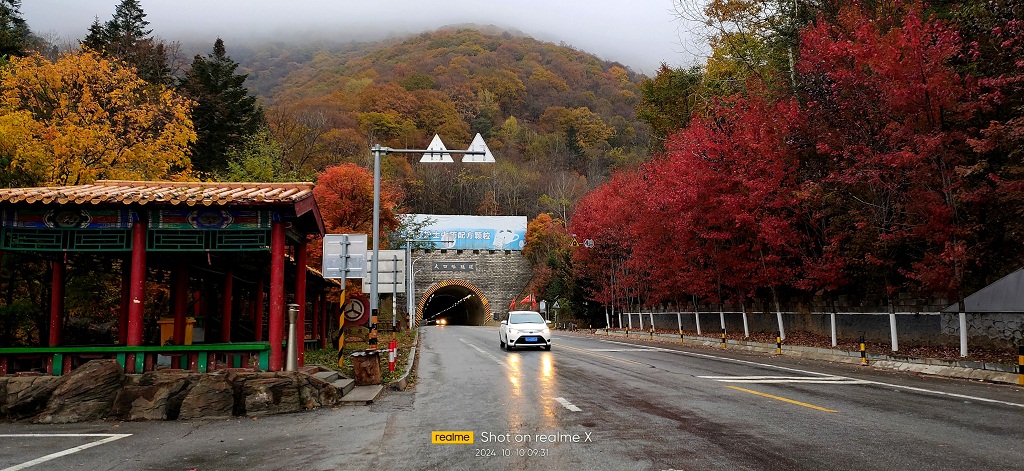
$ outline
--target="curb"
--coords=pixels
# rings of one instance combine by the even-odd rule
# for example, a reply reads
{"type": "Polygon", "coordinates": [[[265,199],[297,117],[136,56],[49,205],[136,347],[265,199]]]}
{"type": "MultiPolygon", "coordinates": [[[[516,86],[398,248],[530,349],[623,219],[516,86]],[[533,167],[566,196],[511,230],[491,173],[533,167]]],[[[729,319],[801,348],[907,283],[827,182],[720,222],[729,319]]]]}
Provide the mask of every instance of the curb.
{"type": "Polygon", "coordinates": [[[410,354],[405,372],[401,377],[393,381],[389,385],[390,389],[401,391],[405,390],[408,385],[408,377],[412,370],[415,361],[416,355],[419,345],[419,339],[421,328],[417,328],[416,331],[413,342],[413,346],[410,351],[410,354]]]}
{"type": "MultiPolygon", "coordinates": [[[[1019,380],[1015,365],[1011,365],[971,362],[961,362],[932,359],[913,359],[905,357],[895,358],[884,354],[868,353],[867,358],[871,366],[892,370],[955,378],[1017,385],[1019,380]],[[977,365],[982,368],[963,366],[964,364],[977,365]]],[[[635,336],[627,337],[619,332],[602,333],[600,329],[581,332],[587,335],[598,337],[610,337],[627,338],[640,341],[698,346],[720,349],[721,340],[703,337],[683,336],[683,342],[679,343],[680,335],[654,333],[653,339],[645,332],[635,336]]],[[[857,364],[861,363],[860,352],[801,346],[784,345],[784,356],[857,364]]],[[[738,341],[729,339],[726,344],[730,349],[744,351],[775,354],[776,345],[749,341],[738,341]]]]}

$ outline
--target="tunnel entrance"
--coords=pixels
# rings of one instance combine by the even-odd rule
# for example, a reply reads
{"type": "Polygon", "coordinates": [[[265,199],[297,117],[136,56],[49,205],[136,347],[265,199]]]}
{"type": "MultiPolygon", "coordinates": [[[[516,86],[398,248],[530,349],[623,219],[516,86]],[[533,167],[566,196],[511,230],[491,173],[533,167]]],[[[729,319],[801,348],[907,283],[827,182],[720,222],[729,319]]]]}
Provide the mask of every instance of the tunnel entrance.
{"type": "Polygon", "coordinates": [[[418,300],[418,311],[423,325],[433,324],[443,318],[448,325],[484,325],[490,318],[490,307],[485,296],[473,285],[463,280],[448,280],[434,284],[423,293],[418,300]]]}

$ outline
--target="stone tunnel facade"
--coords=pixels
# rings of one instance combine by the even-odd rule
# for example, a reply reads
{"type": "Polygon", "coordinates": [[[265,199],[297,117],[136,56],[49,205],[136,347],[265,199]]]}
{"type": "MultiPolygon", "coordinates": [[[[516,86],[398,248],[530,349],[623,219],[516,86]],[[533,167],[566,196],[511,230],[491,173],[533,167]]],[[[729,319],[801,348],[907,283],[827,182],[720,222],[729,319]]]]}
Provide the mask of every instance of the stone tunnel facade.
{"type": "MultiPolygon", "coordinates": [[[[530,264],[520,251],[492,250],[454,250],[434,249],[430,250],[416,250],[412,252],[413,268],[415,272],[415,305],[418,324],[439,316],[447,316],[457,319],[457,323],[476,325],[495,325],[494,316],[505,313],[513,299],[520,295],[528,284],[532,275],[530,264]]],[[[398,301],[402,307],[406,305],[404,295],[399,295],[398,301]]]]}

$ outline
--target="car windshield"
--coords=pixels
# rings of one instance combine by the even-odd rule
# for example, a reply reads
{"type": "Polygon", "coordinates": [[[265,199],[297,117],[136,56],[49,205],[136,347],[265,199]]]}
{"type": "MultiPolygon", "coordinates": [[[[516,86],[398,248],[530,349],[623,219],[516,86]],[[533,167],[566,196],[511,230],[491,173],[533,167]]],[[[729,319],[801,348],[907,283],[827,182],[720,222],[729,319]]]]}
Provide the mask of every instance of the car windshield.
{"type": "Polygon", "coordinates": [[[539,313],[533,312],[526,313],[510,313],[509,318],[509,324],[514,324],[537,323],[544,324],[542,323],[546,323],[539,313]]]}

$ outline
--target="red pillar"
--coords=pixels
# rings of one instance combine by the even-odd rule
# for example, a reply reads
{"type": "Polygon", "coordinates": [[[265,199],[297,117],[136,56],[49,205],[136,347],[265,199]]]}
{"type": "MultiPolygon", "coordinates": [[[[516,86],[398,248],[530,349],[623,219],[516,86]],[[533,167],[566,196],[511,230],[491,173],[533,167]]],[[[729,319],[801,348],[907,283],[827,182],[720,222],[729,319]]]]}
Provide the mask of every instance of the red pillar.
{"type": "Polygon", "coordinates": [[[262,272],[257,283],[256,294],[256,304],[254,333],[255,341],[263,341],[263,323],[265,295],[265,285],[262,272]]]}
{"type": "Polygon", "coordinates": [[[179,260],[175,270],[172,296],[174,305],[174,310],[173,314],[174,320],[173,341],[175,345],[184,345],[186,338],[187,312],[188,302],[188,281],[189,275],[187,262],[183,260],[179,260]]]}
{"type": "Polygon", "coordinates": [[[231,331],[233,296],[233,268],[229,266],[225,275],[223,299],[223,307],[221,337],[222,343],[231,343],[231,331]]]}
{"type": "Polygon", "coordinates": [[[146,279],[146,223],[142,221],[136,221],[132,227],[132,241],[133,239],[130,279],[130,294],[127,345],[132,346],[141,346],[143,339],[143,321],[146,279]]]}
{"type": "Polygon", "coordinates": [[[306,307],[306,279],[307,269],[306,265],[307,257],[307,242],[303,241],[296,249],[296,284],[295,301],[298,306],[298,311],[296,331],[297,339],[297,365],[300,367],[304,366],[304,351],[306,307]]]}
{"type": "Polygon", "coordinates": [[[270,371],[282,371],[284,364],[282,345],[284,322],[284,264],[285,240],[284,223],[275,220],[272,224],[271,245],[271,261],[270,294],[268,319],[268,338],[270,345],[270,356],[269,367],[270,371]]]}
{"type": "Polygon", "coordinates": [[[62,342],[64,321],[63,323],[65,297],[66,263],[63,258],[63,254],[59,254],[57,260],[52,262],[51,312],[50,318],[49,343],[50,347],[60,346],[62,342]]]}
{"type": "Polygon", "coordinates": [[[128,326],[130,299],[130,265],[130,261],[127,257],[122,259],[122,272],[121,295],[121,299],[119,315],[119,345],[127,345],[128,331],[128,326]]]}

